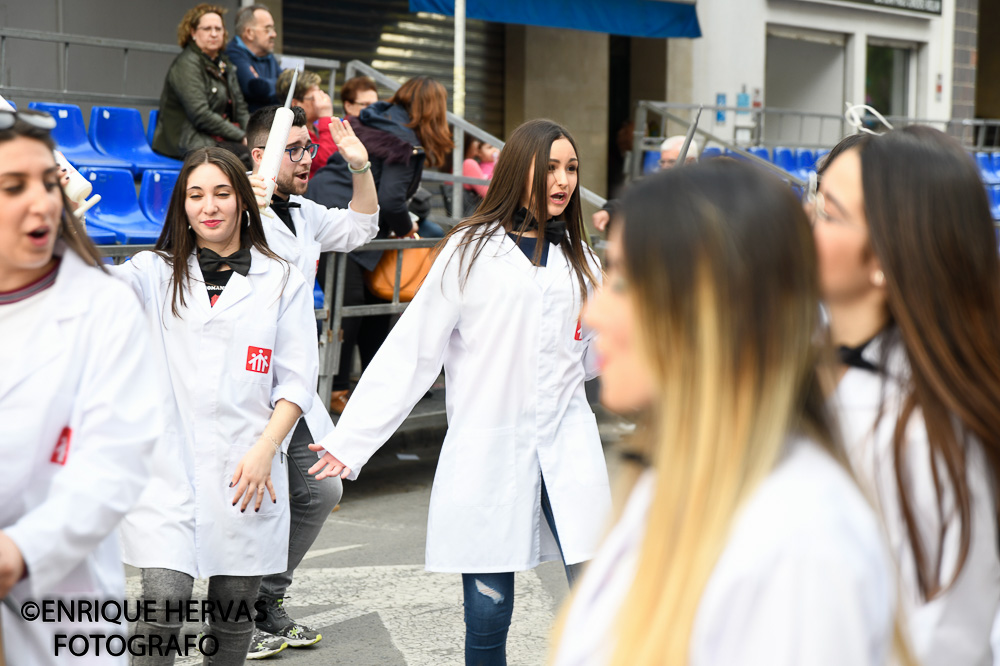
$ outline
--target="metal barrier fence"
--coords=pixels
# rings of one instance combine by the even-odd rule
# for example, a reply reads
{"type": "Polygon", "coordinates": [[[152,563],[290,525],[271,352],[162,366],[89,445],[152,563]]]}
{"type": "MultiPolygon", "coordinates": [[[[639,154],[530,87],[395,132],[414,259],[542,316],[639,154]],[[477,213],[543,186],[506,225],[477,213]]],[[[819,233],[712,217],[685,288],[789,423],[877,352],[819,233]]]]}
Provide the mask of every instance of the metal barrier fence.
{"type": "MultiPolygon", "coordinates": [[[[642,101],[648,111],[664,110],[683,116],[699,108],[705,109],[699,124],[716,135],[726,135],[729,142],[744,146],[788,146],[806,148],[829,148],[845,136],[854,131],[843,115],[803,111],[771,107],[706,106],[658,101],[642,101]]],[[[1000,150],[1000,119],[952,119],[948,120],[895,116],[885,116],[895,128],[917,124],[932,126],[955,137],[969,150],[1000,150]]],[[[670,131],[669,124],[676,121],[661,115],[659,133],[661,138],[681,132],[670,131]]],[[[871,129],[876,129],[879,123],[872,117],[871,129]]],[[[641,127],[637,117],[636,128],[641,127]]]]}
{"type": "MultiPolygon", "coordinates": [[[[745,107],[697,105],[644,100],[637,104],[631,161],[628,166],[628,177],[634,180],[642,175],[643,152],[657,149],[665,136],[686,130],[695,111],[703,108],[697,133],[711,142],[767,167],[796,184],[803,185],[801,180],[770,163],[746,152],[744,148],[752,146],[786,146],[806,148],[830,148],[846,135],[854,131],[843,116],[773,108],[749,109],[745,107]],[[660,137],[645,136],[652,116],[657,119],[652,122],[659,127],[660,137]],[[724,138],[720,132],[733,135],[724,138]],[[733,119],[720,121],[720,117],[733,119]]],[[[967,150],[1000,150],[1000,120],[974,119],[939,120],[901,117],[886,117],[895,128],[913,125],[928,125],[950,134],[961,141],[967,150]]]]}
{"type": "MultiPolygon", "coordinates": [[[[172,55],[180,54],[180,46],[150,42],[103,38],[98,37],[4,27],[0,27],[0,87],[7,96],[24,96],[36,101],[47,101],[63,103],[106,104],[136,106],[159,106],[159,97],[128,95],[128,65],[130,52],[157,53],[172,55]],[[61,64],[59,72],[60,90],[9,85],[7,73],[8,44],[10,40],[22,40],[53,43],[61,46],[61,64]],[[72,46],[98,47],[121,50],[123,59],[122,90],[120,95],[105,93],[70,90],[68,82],[72,46]]],[[[331,72],[329,93],[333,96],[334,73],[340,66],[339,60],[287,55],[304,62],[307,67],[331,72]]],[[[156,73],[145,71],[140,73],[144,78],[155,77],[156,73]]],[[[165,68],[158,78],[163,80],[167,73],[165,68]]],[[[282,54],[275,54],[280,60],[282,54]]]]}

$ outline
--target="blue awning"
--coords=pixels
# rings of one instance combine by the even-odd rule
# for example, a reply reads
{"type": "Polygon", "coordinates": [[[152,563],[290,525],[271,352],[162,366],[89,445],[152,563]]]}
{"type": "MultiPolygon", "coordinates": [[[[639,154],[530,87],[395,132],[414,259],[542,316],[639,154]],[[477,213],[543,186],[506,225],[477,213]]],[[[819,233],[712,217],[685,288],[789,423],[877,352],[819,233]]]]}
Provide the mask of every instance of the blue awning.
{"type": "MultiPolygon", "coordinates": [[[[693,38],[702,36],[693,2],[669,2],[662,0],[561,0],[466,0],[466,14],[468,18],[494,22],[578,29],[627,36],[655,38],[693,38]]],[[[410,0],[410,11],[454,15],[454,0],[410,0]]]]}

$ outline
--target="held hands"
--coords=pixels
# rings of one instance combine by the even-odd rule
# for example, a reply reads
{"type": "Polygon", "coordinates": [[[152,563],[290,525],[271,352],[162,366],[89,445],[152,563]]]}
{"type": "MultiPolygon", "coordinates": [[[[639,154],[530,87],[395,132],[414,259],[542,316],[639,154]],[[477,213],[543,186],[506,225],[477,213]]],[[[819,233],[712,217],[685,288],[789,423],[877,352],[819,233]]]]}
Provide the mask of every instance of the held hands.
{"type": "Polygon", "coordinates": [[[351,168],[357,170],[363,168],[369,158],[367,150],[355,133],[349,122],[338,118],[333,118],[329,126],[332,138],[342,156],[351,168]]]}
{"type": "Polygon", "coordinates": [[[264,497],[265,488],[270,495],[272,503],[276,503],[276,495],[270,478],[272,459],[275,454],[273,445],[262,437],[244,456],[238,464],[229,487],[236,486],[236,493],[231,504],[235,506],[243,497],[240,509],[243,513],[251,501],[255,501],[254,512],[259,511],[264,497]]]}
{"type": "MultiPolygon", "coordinates": [[[[347,467],[330,453],[326,452],[307,472],[309,474],[316,474],[315,479],[320,480],[339,475],[341,479],[346,479],[351,473],[351,469],[347,467]]],[[[324,451],[323,447],[317,443],[309,444],[309,449],[315,452],[324,451]]]]}
{"type": "Polygon", "coordinates": [[[610,214],[604,209],[596,211],[592,216],[592,221],[595,228],[601,232],[605,231],[610,220],[610,214]]]}
{"type": "Polygon", "coordinates": [[[11,589],[23,577],[25,570],[25,565],[22,554],[16,544],[8,537],[6,533],[0,530],[0,599],[5,598],[11,589]]]}

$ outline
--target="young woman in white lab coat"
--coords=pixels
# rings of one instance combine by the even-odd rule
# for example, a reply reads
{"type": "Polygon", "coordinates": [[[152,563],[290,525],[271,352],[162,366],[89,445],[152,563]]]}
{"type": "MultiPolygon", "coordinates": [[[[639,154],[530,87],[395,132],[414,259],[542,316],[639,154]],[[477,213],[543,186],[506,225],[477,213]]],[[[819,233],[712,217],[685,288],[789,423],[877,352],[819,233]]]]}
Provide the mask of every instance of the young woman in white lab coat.
{"type": "MultiPolygon", "coordinates": [[[[283,442],[314,396],[317,361],[312,293],[300,274],[274,255],[267,247],[254,195],[241,163],[229,151],[208,147],[189,153],[181,170],[155,252],[141,252],[115,271],[139,296],[156,332],[155,342],[168,367],[175,414],[168,428],[149,490],[123,525],[126,563],[142,568],[143,597],[155,601],[190,599],[194,578],[209,578],[209,599],[221,605],[246,603],[252,611],[247,615],[208,618],[208,632],[217,638],[219,650],[210,664],[243,664],[254,626],[252,610],[262,576],[286,570],[289,532],[288,477],[281,462],[283,442]]],[[[181,628],[176,615],[138,624],[137,635],[167,638],[181,628]]],[[[173,655],[136,658],[136,664],[172,664],[173,655]]]]}
{"type": "Polygon", "coordinates": [[[642,425],[627,449],[621,481],[630,498],[574,594],[555,637],[555,665],[839,666],[887,664],[894,633],[895,584],[891,561],[874,513],[850,473],[825,404],[812,335],[818,324],[818,288],[814,247],[803,208],[784,184],[745,164],[715,161],[671,170],[645,179],[625,196],[608,241],[605,288],[588,304],[584,321],[595,330],[602,373],[601,402],[613,411],[638,414],[642,425]]]}
{"type": "Polygon", "coordinates": [[[513,602],[513,572],[531,569],[546,560],[562,558],[571,584],[581,563],[592,557],[611,500],[597,424],[586,398],[583,381],[597,374],[589,351],[594,335],[579,323],[582,306],[602,273],[598,262],[586,244],[580,209],[577,150],[569,132],[549,120],[528,121],[513,132],[498,161],[489,192],[476,214],[451,230],[427,278],[361,380],[335,430],[315,448],[328,451],[312,471],[354,479],[370,456],[386,441],[433,382],[444,363],[449,424],[431,494],[426,551],[427,570],[464,574],[467,664],[503,664],[513,602]]]}
{"type": "Polygon", "coordinates": [[[841,355],[833,403],[839,412],[847,450],[858,478],[874,497],[881,512],[901,574],[902,600],[916,657],[926,666],[961,664],[979,666],[994,663],[989,634],[1000,603],[1000,558],[997,551],[996,488],[1000,467],[1000,262],[987,198],[974,163],[956,141],[931,128],[913,127],[863,139],[828,162],[811,202],[824,303],[830,316],[830,334],[841,355]]]}
{"type": "Polygon", "coordinates": [[[125,582],[116,527],[147,484],[149,459],[164,422],[147,327],[132,293],[101,270],[100,255],[68,210],[48,130],[56,125],[46,113],[0,111],[0,420],[4,432],[0,439],[0,601],[0,631],[7,664],[120,664],[124,659],[108,655],[104,641],[76,641],[74,649],[87,655],[75,658],[65,646],[55,655],[55,635],[119,634],[121,628],[103,622],[53,623],[22,620],[20,606],[30,600],[124,600],[125,582]]]}

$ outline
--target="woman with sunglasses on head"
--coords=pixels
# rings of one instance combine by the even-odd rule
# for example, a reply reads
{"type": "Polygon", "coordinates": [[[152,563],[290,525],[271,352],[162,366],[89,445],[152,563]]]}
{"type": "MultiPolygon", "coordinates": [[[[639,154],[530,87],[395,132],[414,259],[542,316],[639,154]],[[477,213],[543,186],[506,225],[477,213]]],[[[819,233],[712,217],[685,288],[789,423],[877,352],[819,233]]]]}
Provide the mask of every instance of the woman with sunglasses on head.
{"type": "MultiPolygon", "coordinates": [[[[217,640],[218,652],[204,662],[221,666],[243,664],[254,629],[255,603],[262,576],[287,570],[289,527],[288,475],[283,465],[286,438],[314,395],[318,364],[311,290],[297,270],[293,270],[267,247],[252,186],[235,156],[221,148],[204,148],[189,154],[180,172],[155,252],[141,252],[114,272],[138,293],[155,331],[156,347],[168,367],[173,411],[148,492],[123,525],[126,563],[141,568],[144,600],[157,602],[158,615],[149,622],[139,621],[136,633],[144,639],[159,638],[164,644],[182,628],[179,616],[163,614],[167,599],[175,605],[190,599],[194,578],[209,578],[208,598],[218,609],[244,604],[250,614],[209,616],[207,632],[217,640]]],[[[133,664],[172,665],[174,655],[137,657],[133,664]]]]}
{"type": "MultiPolygon", "coordinates": [[[[85,665],[121,663],[89,642],[87,658],[74,658],[65,646],[55,655],[56,636],[97,633],[114,634],[121,629],[105,622],[27,622],[16,613],[27,601],[123,600],[125,583],[116,527],[147,485],[149,456],[163,428],[162,403],[147,327],[133,295],[101,269],[101,257],[78,222],[69,213],[49,132],[56,124],[50,116],[29,111],[0,111],[0,404],[2,480],[0,486],[0,612],[4,654],[8,664],[56,664],[70,659],[85,665]]],[[[74,648],[79,652],[85,646],[77,639],[74,648]]]]}
{"type": "Polygon", "coordinates": [[[595,330],[602,375],[601,402],[614,412],[637,414],[641,425],[627,449],[620,481],[630,495],[616,523],[576,590],[557,630],[555,665],[835,666],[887,664],[893,637],[894,577],[875,514],[852,478],[825,404],[814,341],[818,318],[815,252],[806,216],[787,187],[765,173],[736,162],[714,161],[654,175],[636,185],[623,199],[607,243],[605,287],[587,306],[584,322],[595,330]]]}
{"type": "Polygon", "coordinates": [[[362,466],[391,435],[445,367],[448,426],[431,495],[426,550],[427,570],[462,574],[466,623],[465,664],[506,664],[505,647],[514,601],[514,572],[532,569],[543,561],[562,559],[571,585],[592,554],[611,499],[597,424],[586,398],[584,381],[598,374],[589,351],[594,336],[580,324],[580,310],[601,275],[599,263],[587,245],[581,216],[577,151],[569,132],[550,120],[534,120],[515,129],[501,154],[487,195],[476,214],[453,228],[419,291],[364,374],[335,431],[313,448],[327,453],[310,472],[356,479],[362,466]]]}
{"type": "Polygon", "coordinates": [[[857,475],[875,499],[886,526],[901,575],[903,602],[916,655],[924,665],[991,664],[990,629],[1000,603],[1000,560],[997,553],[996,489],[1000,476],[1000,267],[987,198],[974,163],[956,141],[929,127],[912,127],[862,139],[824,165],[818,189],[810,196],[823,299],[830,317],[830,337],[839,350],[838,383],[833,399],[840,416],[847,451],[857,475]]]}

